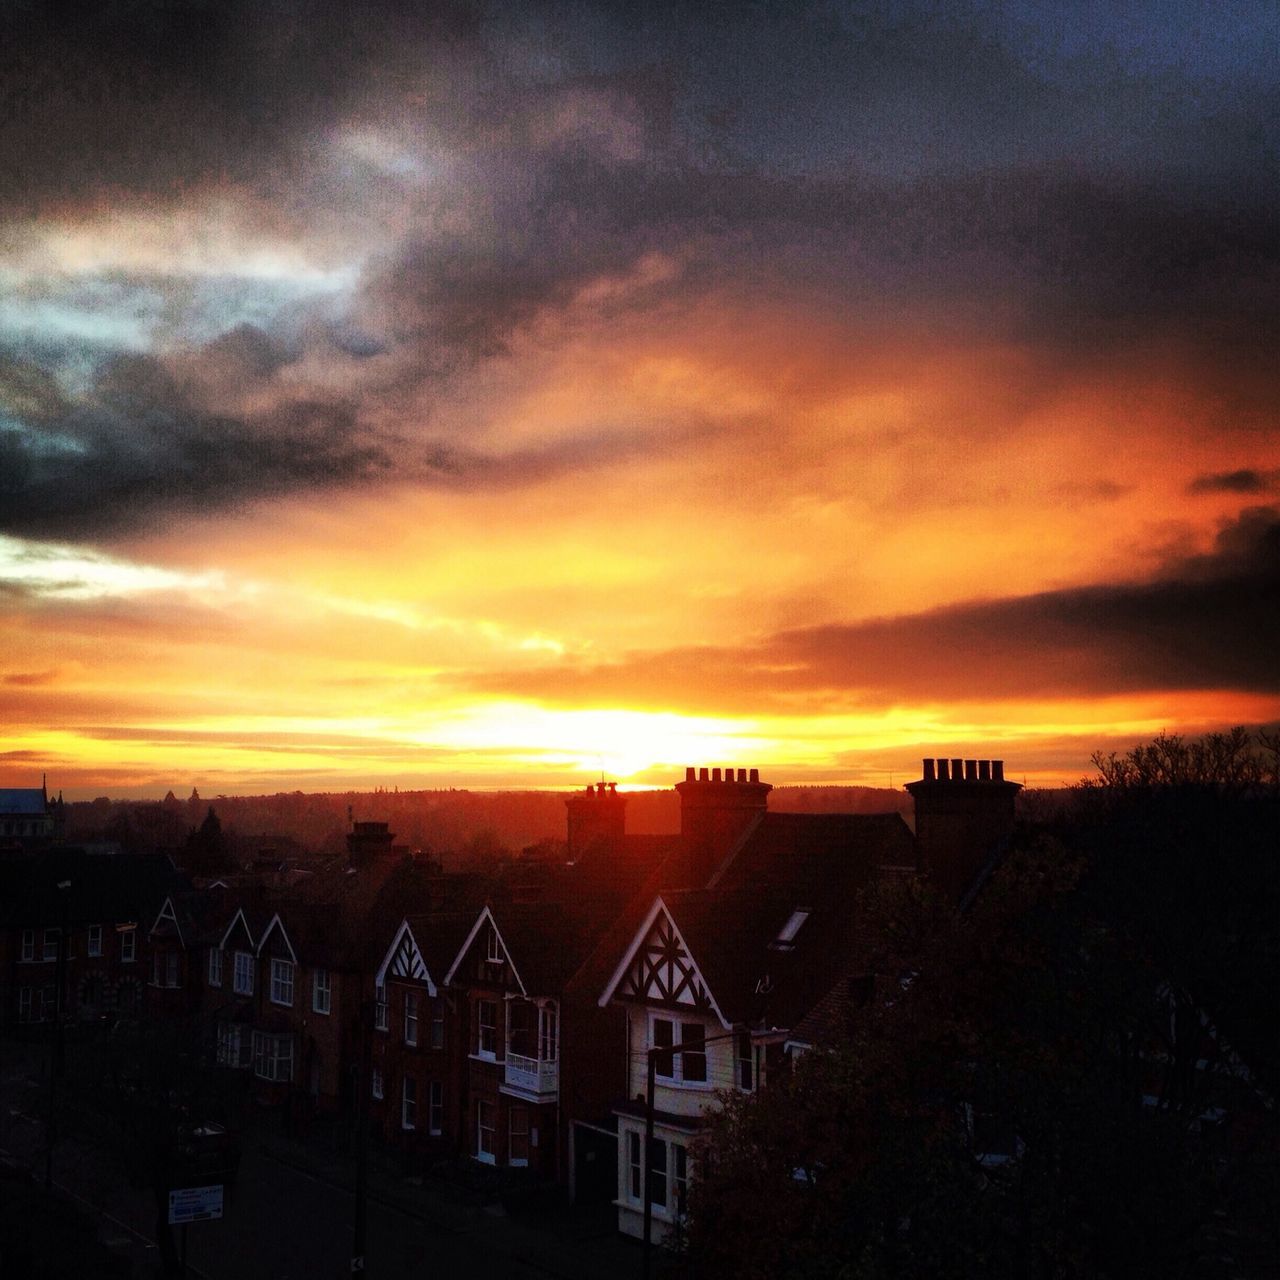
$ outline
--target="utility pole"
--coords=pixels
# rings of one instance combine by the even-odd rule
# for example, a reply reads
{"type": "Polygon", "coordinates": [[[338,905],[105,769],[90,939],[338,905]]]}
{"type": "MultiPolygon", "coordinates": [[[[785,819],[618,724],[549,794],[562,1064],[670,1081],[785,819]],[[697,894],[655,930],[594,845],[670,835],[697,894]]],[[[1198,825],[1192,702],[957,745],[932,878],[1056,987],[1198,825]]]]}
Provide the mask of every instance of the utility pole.
{"type": "Polygon", "coordinates": [[[643,1212],[643,1280],[650,1280],[652,1263],[652,1146],[654,1137],[656,1056],[655,1050],[651,1048],[647,1054],[647,1071],[645,1135],[642,1153],[644,1175],[642,1181],[644,1199],[643,1212]]]}
{"type": "Polygon", "coordinates": [[[355,1111],[355,1144],[356,1166],[352,1255],[350,1269],[353,1274],[363,1273],[365,1268],[366,1215],[367,1203],[367,1137],[368,1123],[367,1112],[372,1043],[371,1026],[372,1022],[370,1001],[361,1000],[358,1024],[359,1048],[355,1073],[356,1104],[355,1111]]]}
{"type": "Polygon", "coordinates": [[[71,881],[59,881],[57,887],[60,892],[61,907],[55,983],[55,1013],[54,1036],[48,1086],[48,1107],[46,1125],[45,1193],[52,1194],[52,1161],[56,1123],[56,1088],[64,1068],[63,1015],[69,920],[69,893],[71,881]]]}

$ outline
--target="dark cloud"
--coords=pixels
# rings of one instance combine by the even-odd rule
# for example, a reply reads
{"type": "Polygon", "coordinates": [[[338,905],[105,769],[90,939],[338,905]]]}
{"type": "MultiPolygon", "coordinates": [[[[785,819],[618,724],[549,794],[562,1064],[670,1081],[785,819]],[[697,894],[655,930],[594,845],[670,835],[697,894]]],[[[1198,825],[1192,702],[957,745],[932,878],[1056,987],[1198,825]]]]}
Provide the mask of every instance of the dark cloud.
{"type": "Polygon", "coordinates": [[[1280,508],[1251,508],[1221,530],[1212,553],[1172,564],[1157,581],[1062,590],[1000,600],[972,602],[919,614],[783,631],[742,649],[696,647],[633,655],[622,662],[590,666],[570,660],[533,673],[474,676],[468,687],[576,705],[611,703],[717,712],[767,710],[775,712],[871,708],[895,704],[1094,696],[1174,689],[1280,691],[1280,667],[1274,659],[1280,635],[1280,508]]]}
{"type": "Polygon", "coordinates": [[[39,687],[53,684],[57,681],[59,673],[56,668],[41,671],[29,672],[18,672],[7,674],[0,678],[0,683],[14,687],[39,687]]]}
{"type": "Polygon", "coordinates": [[[1280,472],[1245,468],[1227,472],[1203,474],[1194,478],[1187,486],[1187,492],[1193,494],[1228,493],[1252,495],[1265,493],[1274,489],[1280,481],[1280,472]]]}

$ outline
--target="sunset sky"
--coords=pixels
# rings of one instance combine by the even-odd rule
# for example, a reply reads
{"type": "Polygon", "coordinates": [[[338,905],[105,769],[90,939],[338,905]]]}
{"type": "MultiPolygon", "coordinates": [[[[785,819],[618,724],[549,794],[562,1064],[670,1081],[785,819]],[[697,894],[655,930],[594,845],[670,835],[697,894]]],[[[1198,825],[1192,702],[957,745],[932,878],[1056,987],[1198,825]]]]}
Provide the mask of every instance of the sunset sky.
{"type": "Polygon", "coordinates": [[[0,785],[60,787],[69,797],[441,786],[563,787],[601,776],[664,786],[691,765],[757,765],[769,781],[897,784],[917,776],[921,755],[998,756],[1031,784],[1078,780],[1092,754],[1155,735],[1280,720],[1280,88],[1280,8],[1271,1],[980,4],[359,5],[158,0],[89,7],[76,19],[6,5],[0,46],[0,785]]]}

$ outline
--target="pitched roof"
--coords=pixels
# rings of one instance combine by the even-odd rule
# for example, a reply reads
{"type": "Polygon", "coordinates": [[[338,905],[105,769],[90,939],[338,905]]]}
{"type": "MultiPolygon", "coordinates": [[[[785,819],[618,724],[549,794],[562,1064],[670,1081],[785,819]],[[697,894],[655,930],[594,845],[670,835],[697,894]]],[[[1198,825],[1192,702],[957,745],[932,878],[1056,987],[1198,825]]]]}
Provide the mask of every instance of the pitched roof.
{"type": "Polygon", "coordinates": [[[131,922],[146,930],[152,923],[166,895],[189,888],[189,883],[165,854],[126,854],[96,855],[75,847],[59,847],[28,857],[5,861],[4,894],[0,896],[0,919],[17,926],[54,925],[65,919],[72,925],[106,922],[131,922]],[[57,888],[62,882],[69,884],[66,890],[57,888]]]}
{"type": "Polygon", "coordinates": [[[0,788],[0,816],[44,816],[49,812],[46,795],[43,789],[35,788],[0,788]]]}

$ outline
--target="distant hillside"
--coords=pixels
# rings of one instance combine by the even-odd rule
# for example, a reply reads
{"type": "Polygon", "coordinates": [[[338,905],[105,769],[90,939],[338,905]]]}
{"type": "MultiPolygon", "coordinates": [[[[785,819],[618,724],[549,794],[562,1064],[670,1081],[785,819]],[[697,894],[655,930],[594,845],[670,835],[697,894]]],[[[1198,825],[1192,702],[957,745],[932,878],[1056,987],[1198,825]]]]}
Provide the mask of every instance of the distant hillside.
{"type": "MultiPolygon", "coordinates": [[[[166,798],[160,802],[115,802],[105,799],[68,804],[68,840],[113,839],[128,848],[181,848],[213,806],[231,848],[241,857],[267,847],[332,855],[344,851],[349,812],[358,820],[388,822],[399,844],[431,852],[458,867],[501,848],[515,851],[545,839],[563,840],[566,832],[565,791],[474,792],[462,790],[347,793],[284,793],[268,796],[166,798]]],[[[781,812],[910,812],[910,799],[905,792],[865,787],[782,787],[770,793],[770,809],[781,812]]],[[[627,830],[634,834],[665,834],[679,831],[679,797],[672,789],[628,793],[627,830]]]]}

